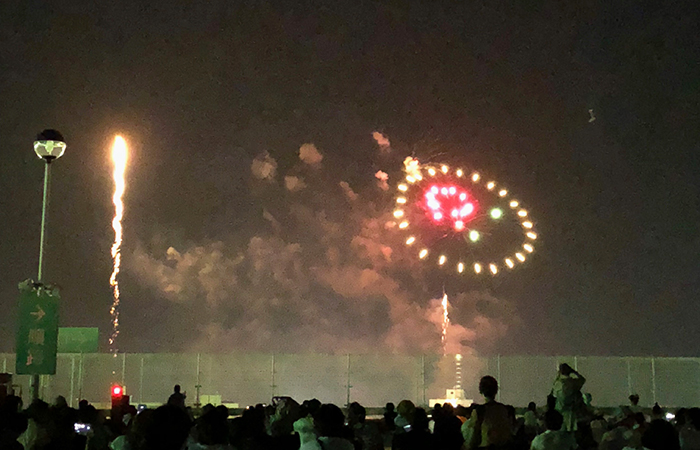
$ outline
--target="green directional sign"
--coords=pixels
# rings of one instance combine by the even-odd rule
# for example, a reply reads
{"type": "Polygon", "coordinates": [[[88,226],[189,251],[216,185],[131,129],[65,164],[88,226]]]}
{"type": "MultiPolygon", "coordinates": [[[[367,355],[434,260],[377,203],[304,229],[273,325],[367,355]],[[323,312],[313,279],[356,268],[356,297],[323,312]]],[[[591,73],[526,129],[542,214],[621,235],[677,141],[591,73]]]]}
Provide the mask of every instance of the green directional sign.
{"type": "Polygon", "coordinates": [[[53,289],[43,286],[36,286],[32,285],[21,287],[19,310],[19,325],[16,340],[16,374],[51,375],[56,373],[56,363],[58,332],[58,312],[60,296],[57,289],[53,289]]]}
{"type": "Polygon", "coordinates": [[[98,351],[99,335],[99,329],[87,327],[62,327],[58,329],[58,351],[61,353],[94,353],[98,351]]]}

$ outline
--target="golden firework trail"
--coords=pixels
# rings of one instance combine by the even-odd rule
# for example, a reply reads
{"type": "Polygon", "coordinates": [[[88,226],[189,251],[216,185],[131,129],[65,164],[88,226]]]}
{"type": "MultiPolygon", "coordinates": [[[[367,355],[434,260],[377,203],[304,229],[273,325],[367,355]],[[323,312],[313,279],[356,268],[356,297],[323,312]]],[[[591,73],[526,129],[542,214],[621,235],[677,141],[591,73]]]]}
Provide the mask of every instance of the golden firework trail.
{"type": "Polygon", "coordinates": [[[442,331],[442,335],[441,339],[443,348],[443,352],[445,355],[447,350],[446,345],[447,333],[449,325],[448,306],[448,297],[446,293],[447,292],[443,292],[442,304],[443,314],[442,331]]]}
{"type": "Polygon", "coordinates": [[[120,295],[118,279],[118,275],[120,270],[122,237],[122,222],[124,207],[122,198],[125,190],[125,172],[127,160],[127,146],[125,140],[120,136],[116,136],[113,144],[111,157],[114,165],[113,178],[115,187],[112,199],[115,209],[115,214],[112,221],[112,226],[115,233],[115,237],[114,242],[111,248],[111,254],[113,261],[113,270],[110,279],[110,284],[113,289],[113,301],[110,311],[112,326],[112,330],[109,341],[110,351],[116,356],[117,351],[116,340],[119,333],[119,315],[120,295]]]}

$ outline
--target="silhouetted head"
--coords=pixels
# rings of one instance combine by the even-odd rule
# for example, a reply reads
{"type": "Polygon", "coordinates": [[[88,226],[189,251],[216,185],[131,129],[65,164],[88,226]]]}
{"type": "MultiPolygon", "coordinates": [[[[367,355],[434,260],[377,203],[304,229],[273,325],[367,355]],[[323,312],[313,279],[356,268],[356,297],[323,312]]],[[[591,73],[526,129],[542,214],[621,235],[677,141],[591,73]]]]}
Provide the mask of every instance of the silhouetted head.
{"type": "Polygon", "coordinates": [[[357,424],[361,424],[365,422],[366,416],[366,409],[361,405],[357,401],[350,404],[348,411],[348,422],[350,426],[357,424]]]}
{"type": "Polygon", "coordinates": [[[550,410],[545,413],[545,425],[548,430],[556,431],[560,430],[563,424],[563,417],[558,411],[554,410],[550,410]]]}
{"type": "Polygon", "coordinates": [[[432,414],[432,418],[437,421],[439,419],[443,417],[443,408],[442,404],[438,403],[436,403],[433,407],[432,414]]]}
{"type": "Polygon", "coordinates": [[[44,424],[49,422],[49,406],[45,401],[38,399],[34,399],[26,410],[27,417],[33,420],[39,424],[44,424]]]}
{"type": "Polygon", "coordinates": [[[485,376],[481,378],[479,385],[479,392],[487,399],[492,400],[496,397],[498,390],[498,382],[494,377],[490,376],[485,376]]]}
{"type": "Polygon", "coordinates": [[[688,409],[684,408],[681,408],[676,411],[675,415],[675,419],[676,429],[680,429],[684,427],[688,419],[688,409]]]}
{"type": "Polygon", "coordinates": [[[146,435],[153,426],[155,411],[154,409],[146,409],[137,414],[137,415],[132,422],[131,430],[127,433],[126,438],[130,448],[135,449],[142,448],[146,439],[146,435]]]}
{"type": "Polygon", "coordinates": [[[531,411],[536,412],[537,408],[535,402],[530,402],[527,407],[527,410],[531,411]]]}
{"type": "Polygon", "coordinates": [[[680,448],[678,434],[672,424],[662,419],[656,419],[651,422],[646,429],[642,437],[642,445],[646,448],[652,450],[679,450],[680,448]]]}
{"type": "Polygon", "coordinates": [[[391,402],[387,402],[385,406],[385,410],[388,412],[390,412],[394,411],[395,407],[395,405],[391,402]]]}
{"type": "Polygon", "coordinates": [[[508,414],[508,416],[513,423],[515,423],[516,419],[516,413],[515,408],[511,405],[506,405],[506,409],[508,414]]]}
{"type": "Polygon", "coordinates": [[[397,413],[407,420],[411,425],[413,422],[415,410],[415,406],[413,402],[409,400],[402,400],[397,407],[397,413]]]}
{"type": "MultiPolygon", "coordinates": [[[[302,411],[301,405],[290,397],[285,397],[277,400],[276,407],[273,417],[270,418],[270,423],[268,429],[268,434],[275,436],[282,436],[289,435],[294,431],[293,423],[301,417],[302,411]]],[[[308,416],[308,412],[304,411],[304,417],[308,416]]]]}
{"type": "Polygon", "coordinates": [[[216,406],[215,410],[219,416],[225,420],[227,420],[229,416],[230,412],[228,408],[224,405],[220,405],[216,406]]]}
{"type": "Polygon", "coordinates": [[[154,411],[151,424],[145,434],[145,440],[148,448],[154,450],[179,450],[183,445],[189,434],[191,423],[185,411],[180,408],[169,405],[165,405],[158,408],[154,411]]]}
{"type": "Polygon", "coordinates": [[[414,422],[412,426],[414,430],[419,430],[423,431],[428,430],[429,420],[425,409],[421,408],[416,408],[414,415],[414,422]]]}
{"type": "Polygon", "coordinates": [[[87,404],[83,409],[79,410],[78,415],[80,422],[93,424],[94,425],[98,423],[100,419],[99,413],[96,408],[92,405],[87,404]]]}
{"type": "Polygon", "coordinates": [[[345,416],[340,408],[333,404],[323,404],[314,417],[314,422],[320,436],[333,437],[340,437],[342,436],[345,420],[345,416]]]}
{"type": "Polygon", "coordinates": [[[637,406],[639,402],[640,397],[636,394],[633,394],[629,396],[629,400],[632,405],[637,406]]]}
{"type": "Polygon", "coordinates": [[[300,417],[314,416],[321,406],[321,402],[317,399],[312,399],[308,400],[304,400],[300,408],[300,417]]]}
{"type": "Polygon", "coordinates": [[[181,386],[178,384],[177,383],[174,387],[174,392],[176,393],[180,393],[181,391],[181,386]]]}
{"type": "Polygon", "coordinates": [[[23,402],[21,398],[17,396],[13,395],[8,395],[4,400],[4,401],[0,403],[0,414],[9,414],[16,413],[21,411],[23,402]]]}
{"type": "Polygon", "coordinates": [[[54,402],[54,407],[61,409],[69,407],[68,406],[67,402],[64,396],[60,395],[58,396],[57,396],[54,402]]]}
{"type": "Polygon", "coordinates": [[[195,434],[199,443],[207,445],[223,445],[228,443],[228,426],[227,419],[229,414],[228,407],[221,405],[200,417],[195,426],[197,430],[195,434]]]}
{"type": "Polygon", "coordinates": [[[257,436],[265,434],[265,417],[264,412],[262,409],[254,407],[249,407],[243,412],[241,422],[242,422],[241,431],[247,436],[257,436]]]}
{"type": "Polygon", "coordinates": [[[443,417],[449,417],[454,416],[454,408],[452,404],[447,402],[442,406],[443,417]]]}
{"type": "Polygon", "coordinates": [[[564,363],[559,366],[559,373],[566,376],[570,375],[573,371],[573,368],[569,365],[566,363],[564,363]]]}
{"type": "Polygon", "coordinates": [[[687,413],[687,418],[690,423],[696,430],[700,430],[700,408],[695,407],[690,409],[689,409],[687,413]]]}

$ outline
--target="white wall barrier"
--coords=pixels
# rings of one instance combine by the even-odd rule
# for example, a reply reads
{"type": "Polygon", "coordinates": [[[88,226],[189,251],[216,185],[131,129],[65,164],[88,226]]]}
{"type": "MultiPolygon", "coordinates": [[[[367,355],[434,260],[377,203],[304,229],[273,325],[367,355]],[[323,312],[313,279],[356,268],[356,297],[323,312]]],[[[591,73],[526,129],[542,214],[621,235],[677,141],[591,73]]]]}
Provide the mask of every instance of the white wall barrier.
{"type": "MultiPolygon", "coordinates": [[[[177,383],[188,393],[188,402],[194,402],[196,387],[200,385],[200,394],[221,396],[222,401],[246,405],[269,402],[272,396],[288,395],[300,400],[312,398],[341,405],[353,400],[372,408],[407,398],[418,404],[427,404],[430,398],[441,398],[455,383],[455,356],[428,355],[360,354],[347,355],[234,353],[230,354],[165,353],[119,354],[87,354],[59,354],[56,376],[42,376],[42,399],[51,400],[61,394],[74,406],[83,398],[93,403],[109,403],[110,386],[115,383],[124,385],[133,403],[163,403],[177,383]]],[[[608,407],[626,404],[630,393],[640,394],[642,406],[650,406],[657,402],[666,407],[700,406],[700,358],[616,357],[573,356],[569,357],[517,356],[468,357],[461,360],[461,384],[468,398],[479,399],[477,386],[479,377],[488,374],[498,377],[501,388],[500,401],[517,406],[524,406],[531,401],[544,405],[559,363],[568,362],[588,379],[584,391],[592,395],[594,405],[608,407]]],[[[14,372],[15,354],[0,354],[2,372],[14,372]]],[[[27,402],[29,376],[14,376],[13,383],[19,386],[27,402]]]]}

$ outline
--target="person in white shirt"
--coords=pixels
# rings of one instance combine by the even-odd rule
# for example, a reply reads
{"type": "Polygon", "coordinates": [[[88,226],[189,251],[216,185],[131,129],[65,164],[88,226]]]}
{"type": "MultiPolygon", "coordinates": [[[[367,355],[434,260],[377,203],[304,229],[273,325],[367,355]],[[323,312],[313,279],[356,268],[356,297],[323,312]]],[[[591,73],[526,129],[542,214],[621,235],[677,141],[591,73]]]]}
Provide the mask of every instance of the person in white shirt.
{"type": "Polygon", "coordinates": [[[561,429],[563,422],[563,416],[557,411],[552,409],[545,414],[545,423],[547,430],[543,433],[535,437],[530,446],[530,450],[574,450],[578,447],[574,435],[561,429]]]}
{"type": "Polygon", "coordinates": [[[632,415],[643,412],[643,408],[639,404],[639,400],[640,398],[638,394],[633,394],[628,397],[630,404],[628,405],[621,405],[617,413],[616,418],[619,421],[624,420],[627,416],[632,415]]]}

